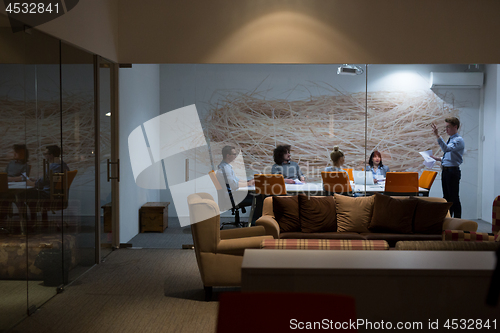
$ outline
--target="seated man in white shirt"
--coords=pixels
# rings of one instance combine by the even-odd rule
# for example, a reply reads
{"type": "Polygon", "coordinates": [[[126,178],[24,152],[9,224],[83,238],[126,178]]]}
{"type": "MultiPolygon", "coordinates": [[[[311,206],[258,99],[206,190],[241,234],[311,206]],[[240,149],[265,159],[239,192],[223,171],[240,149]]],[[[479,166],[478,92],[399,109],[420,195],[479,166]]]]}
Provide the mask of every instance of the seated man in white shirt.
{"type": "MultiPolygon", "coordinates": [[[[222,150],[223,159],[219,165],[216,175],[219,182],[225,191],[219,191],[219,203],[219,207],[221,211],[231,210],[235,207],[240,208],[253,205],[253,197],[249,191],[243,199],[244,192],[235,192],[241,187],[251,186],[255,184],[254,180],[240,180],[236,175],[231,164],[236,158],[238,155],[234,146],[225,146],[222,150]]],[[[241,212],[245,212],[243,208],[241,212]]]]}
{"type": "Polygon", "coordinates": [[[229,186],[232,191],[236,190],[240,187],[250,186],[254,185],[254,180],[240,180],[236,175],[231,164],[236,158],[237,154],[235,147],[231,146],[225,146],[222,150],[223,159],[218,166],[218,170],[224,171],[225,177],[225,181],[220,183],[225,183],[229,186]]]}

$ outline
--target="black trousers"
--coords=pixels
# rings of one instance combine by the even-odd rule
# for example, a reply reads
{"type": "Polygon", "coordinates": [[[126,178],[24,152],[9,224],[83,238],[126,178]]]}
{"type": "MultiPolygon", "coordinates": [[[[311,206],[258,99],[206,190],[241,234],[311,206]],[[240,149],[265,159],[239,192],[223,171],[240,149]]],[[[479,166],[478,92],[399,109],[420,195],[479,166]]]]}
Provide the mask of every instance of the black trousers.
{"type": "Polygon", "coordinates": [[[461,218],[462,210],[459,195],[459,188],[461,176],[461,172],[459,167],[453,167],[449,168],[443,167],[441,178],[442,178],[442,186],[443,196],[448,202],[452,202],[453,204],[450,208],[450,216],[457,218],[461,218]]]}

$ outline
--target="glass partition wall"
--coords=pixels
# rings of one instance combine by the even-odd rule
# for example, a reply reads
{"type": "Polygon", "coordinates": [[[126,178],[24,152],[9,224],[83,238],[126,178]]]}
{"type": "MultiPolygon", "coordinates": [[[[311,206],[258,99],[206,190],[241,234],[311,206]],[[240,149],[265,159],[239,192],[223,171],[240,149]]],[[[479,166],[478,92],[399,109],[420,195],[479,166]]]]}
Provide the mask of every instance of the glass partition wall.
{"type": "Polygon", "coordinates": [[[96,130],[94,93],[94,55],[33,29],[13,33],[6,18],[0,15],[0,118],[1,145],[0,160],[0,280],[0,331],[7,330],[51,298],[65,285],[70,283],[93,265],[96,261],[96,196],[95,185],[96,163],[94,134],[96,130]]]}
{"type": "MultiPolygon", "coordinates": [[[[251,179],[257,173],[270,173],[274,162],[273,150],[279,145],[291,145],[291,160],[298,163],[308,183],[321,183],[321,171],[332,164],[330,155],[336,145],[346,156],[342,168],[360,171],[365,180],[372,152],[379,151],[382,164],[392,172],[417,172],[419,177],[424,170],[437,171],[438,175],[428,192],[430,196],[442,197],[439,162],[427,167],[420,152],[431,151],[439,157],[443,155],[429,125],[433,122],[437,124],[444,139],[448,138],[444,132],[444,119],[452,115],[463,120],[459,132],[467,143],[462,168],[469,170],[462,175],[461,188],[464,218],[478,219],[478,193],[479,147],[481,107],[481,85],[469,86],[457,81],[450,86],[431,86],[431,73],[461,73],[485,71],[483,66],[454,65],[379,65],[345,64],[311,65],[307,64],[166,64],[161,66],[160,85],[162,114],[193,104],[196,106],[206,144],[183,154],[182,158],[172,157],[165,159],[165,165],[172,163],[166,176],[174,181],[197,179],[190,191],[211,193],[217,199],[215,188],[206,176],[210,170],[215,170],[222,159],[222,148],[226,145],[235,146],[242,154],[246,173],[241,177],[251,179]]],[[[162,192],[162,201],[175,202],[176,198],[169,190],[162,192]]],[[[366,186],[356,186],[358,195],[368,195],[366,186]]],[[[221,216],[231,218],[231,211],[221,216]]]]}

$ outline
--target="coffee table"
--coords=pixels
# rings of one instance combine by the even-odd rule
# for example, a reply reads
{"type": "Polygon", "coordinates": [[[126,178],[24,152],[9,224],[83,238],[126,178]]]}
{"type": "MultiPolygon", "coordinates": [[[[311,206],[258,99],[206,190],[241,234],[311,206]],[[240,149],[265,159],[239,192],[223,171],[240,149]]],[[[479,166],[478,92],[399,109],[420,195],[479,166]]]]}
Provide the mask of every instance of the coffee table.
{"type": "Polygon", "coordinates": [[[499,325],[498,309],[489,308],[484,303],[496,261],[495,252],[453,251],[344,251],[304,250],[279,250],[249,249],[245,251],[242,267],[242,291],[331,293],[355,296],[358,317],[374,321],[421,321],[425,328],[429,320],[438,320],[442,325],[448,318],[467,319],[497,320],[499,325]]]}

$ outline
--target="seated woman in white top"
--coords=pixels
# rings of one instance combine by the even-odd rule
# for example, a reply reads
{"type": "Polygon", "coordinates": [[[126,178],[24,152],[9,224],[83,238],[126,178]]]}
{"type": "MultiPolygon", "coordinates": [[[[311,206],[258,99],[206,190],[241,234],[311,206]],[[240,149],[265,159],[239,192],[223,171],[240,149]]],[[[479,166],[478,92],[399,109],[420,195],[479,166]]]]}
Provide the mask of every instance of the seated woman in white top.
{"type": "Polygon", "coordinates": [[[330,155],[333,165],[333,167],[326,167],[325,170],[327,172],[339,172],[337,171],[343,172],[347,172],[341,168],[345,161],[345,156],[342,150],[340,150],[338,146],[334,146],[332,153],[330,155]]]}
{"type": "Polygon", "coordinates": [[[389,167],[384,165],[383,166],[381,153],[378,151],[373,151],[370,156],[369,161],[369,166],[367,166],[367,171],[372,171],[373,176],[374,178],[374,182],[377,183],[378,181],[377,176],[381,176],[385,178],[387,172],[390,172],[389,167]]]}

